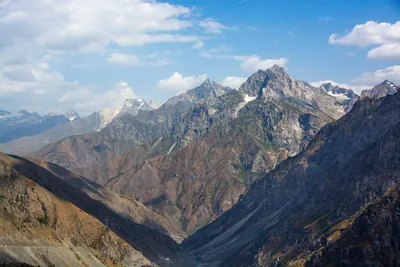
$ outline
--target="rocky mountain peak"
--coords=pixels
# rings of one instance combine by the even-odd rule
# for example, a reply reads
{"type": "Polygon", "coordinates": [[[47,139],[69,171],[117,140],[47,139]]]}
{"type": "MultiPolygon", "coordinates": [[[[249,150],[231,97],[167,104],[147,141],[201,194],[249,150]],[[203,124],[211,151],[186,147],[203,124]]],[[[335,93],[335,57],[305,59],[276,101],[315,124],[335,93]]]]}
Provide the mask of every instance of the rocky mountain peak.
{"type": "Polygon", "coordinates": [[[216,97],[221,95],[233,89],[226,87],[225,87],[214,81],[209,80],[211,79],[206,79],[201,85],[192,90],[188,91],[189,95],[191,95],[201,99],[206,99],[212,97],[216,97]]]}
{"type": "Polygon", "coordinates": [[[68,111],[63,114],[65,118],[66,117],[68,120],[72,121],[76,119],[80,118],[80,116],[77,112],[70,108],[68,111]]]}
{"type": "Polygon", "coordinates": [[[362,91],[360,97],[363,98],[367,97],[377,99],[384,97],[388,95],[392,95],[396,93],[399,89],[399,87],[390,81],[386,80],[371,89],[365,90],[362,91]]]}
{"type": "Polygon", "coordinates": [[[338,98],[339,102],[345,98],[345,99],[349,99],[357,97],[357,95],[352,89],[348,89],[331,83],[332,82],[327,82],[329,83],[322,84],[319,88],[325,91],[329,94],[338,98]]]}
{"type": "Polygon", "coordinates": [[[284,67],[280,66],[276,64],[274,66],[268,69],[267,70],[271,72],[273,72],[279,74],[287,74],[287,73],[284,67]]]}

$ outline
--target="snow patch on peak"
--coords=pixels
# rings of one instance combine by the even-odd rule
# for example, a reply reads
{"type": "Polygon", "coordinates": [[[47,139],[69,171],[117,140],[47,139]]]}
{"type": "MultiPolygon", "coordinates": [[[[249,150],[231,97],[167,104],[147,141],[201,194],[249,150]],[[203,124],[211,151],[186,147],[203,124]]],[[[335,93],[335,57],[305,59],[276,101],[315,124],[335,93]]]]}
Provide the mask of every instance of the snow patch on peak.
{"type": "Polygon", "coordinates": [[[116,107],[118,108],[106,108],[99,111],[100,120],[99,129],[103,129],[106,126],[120,113],[121,109],[121,107],[116,107]]]}
{"type": "Polygon", "coordinates": [[[256,99],[256,96],[250,96],[246,94],[245,93],[244,101],[247,103],[256,99]]]}

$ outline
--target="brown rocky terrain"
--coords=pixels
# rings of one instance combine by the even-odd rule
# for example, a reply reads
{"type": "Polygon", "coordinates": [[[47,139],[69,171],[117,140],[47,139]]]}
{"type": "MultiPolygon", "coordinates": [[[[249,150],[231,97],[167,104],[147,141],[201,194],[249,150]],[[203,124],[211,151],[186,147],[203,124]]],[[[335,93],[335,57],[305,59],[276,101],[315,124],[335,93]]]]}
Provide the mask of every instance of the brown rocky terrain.
{"type": "Polygon", "coordinates": [[[50,171],[55,175],[93,199],[101,202],[113,210],[127,217],[136,223],[144,225],[170,236],[177,242],[181,242],[186,235],[177,227],[171,224],[167,219],[152,211],[139,202],[132,198],[122,196],[85,178],[54,164],[39,160],[33,159],[29,159],[34,163],[50,171]]]}
{"type": "Polygon", "coordinates": [[[38,184],[16,171],[13,166],[13,159],[3,154],[0,157],[0,262],[5,263],[26,263],[36,266],[118,266],[126,265],[133,266],[151,266],[151,262],[140,253],[119,237],[97,219],[65,200],[53,194],[38,184]]]}
{"type": "Polygon", "coordinates": [[[397,243],[397,202],[396,197],[400,180],[400,93],[378,100],[365,98],[356,103],[352,111],[339,120],[322,128],[304,150],[294,157],[289,157],[263,178],[253,183],[250,189],[233,208],[223,214],[216,220],[198,231],[183,242],[183,246],[200,258],[202,263],[207,266],[391,266],[397,262],[398,249],[397,243]],[[384,249],[389,249],[380,256],[384,249]]]}
{"type": "MultiPolygon", "coordinates": [[[[107,193],[107,190],[94,190],[90,188],[77,188],[83,183],[72,180],[67,183],[53,174],[62,173],[65,180],[72,179],[68,172],[53,167],[51,172],[25,159],[1,154],[1,162],[4,167],[1,190],[2,222],[3,261],[16,261],[15,258],[30,264],[37,264],[49,267],[53,261],[56,266],[66,263],[74,262],[72,256],[87,262],[76,266],[100,266],[113,264],[127,266],[147,266],[152,262],[162,266],[191,266],[195,263],[192,258],[182,250],[170,237],[148,227],[135,222],[133,213],[127,213],[127,206],[120,208],[120,213],[112,209],[103,203],[107,195],[94,197],[94,194],[107,193]],[[75,255],[72,246],[78,247],[75,255]]],[[[136,211],[147,208],[141,206],[136,211]]],[[[144,215],[139,214],[144,217],[136,220],[146,219],[144,215]]]]}
{"type": "MultiPolygon", "coordinates": [[[[257,72],[246,81],[239,91],[228,91],[220,96],[195,103],[180,119],[174,119],[169,126],[163,126],[167,131],[148,142],[140,135],[136,135],[136,144],[143,143],[129,152],[123,153],[126,149],[121,147],[127,142],[117,139],[123,132],[133,124],[112,124],[100,133],[93,135],[75,136],[45,147],[30,156],[44,159],[66,167],[101,185],[111,189],[119,194],[134,198],[168,219],[172,225],[178,226],[185,234],[189,234],[212,221],[235,204],[253,181],[261,177],[289,155],[294,155],[301,151],[322,126],[341,116],[341,104],[324,90],[313,87],[306,83],[294,79],[287,74],[284,69],[276,66],[270,70],[257,72]]],[[[206,97],[210,95],[206,89],[217,85],[209,83],[192,91],[199,95],[205,89],[206,97]]],[[[182,105],[181,101],[163,105],[170,110],[175,105],[182,105]]],[[[155,124],[140,124],[150,131],[155,124]]],[[[130,118],[130,122],[140,120],[140,114],[130,118]]]]}

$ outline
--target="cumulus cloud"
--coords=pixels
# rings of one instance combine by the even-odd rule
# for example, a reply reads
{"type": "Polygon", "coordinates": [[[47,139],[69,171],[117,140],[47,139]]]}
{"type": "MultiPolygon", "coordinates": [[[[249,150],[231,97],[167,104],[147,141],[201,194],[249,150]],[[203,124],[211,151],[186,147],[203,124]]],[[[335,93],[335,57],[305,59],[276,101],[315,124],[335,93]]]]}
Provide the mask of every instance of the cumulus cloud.
{"type": "Polygon", "coordinates": [[[62,74],[51,68],[46,62],[39,61],[34,63],[22,65],[7,65],[0,68],[0,106],[4,109],[14,112],[20,109],[25,109],[42,113],[48,112],[49,110],[62,111],[72,108],[82,114],[88,114],[97,110],[122,104],[125,99],[134,97],[135,95],[131,87],[124,82],[117,83],[115,86],[107,90],[93,85],[86,86],[74,81],[66,81],[62,74]]]}
{"type": "Polygon", "coordinates": [[[0,14],[0,31],[2,35],[0,42],[2,53],[7,49],[18,50],[24,54],[19,57],[25,59],[34,56],[41,55],[46,51],[78,51],[83,52],[102,51],[110,44],[116,44],[122,46],[144,45],[148,43],[171,42],[196,42],[200,39],[196,36],[187,36],[180,33],[181,30],[195,26],[190,19],[191,10],[183,6],[144,0],[87,0],[83,6],[80,0],[59,1],[55,0],[37,0],[33,1],[15,0],[4,2],[0,14]]]}
{"type": "Polygon", "coordinates": [[[329,44],[353,45],[361,47],[366,47],[372,45],[380,45],[380,46],[369,51],[367,57],[371,59],[398,59],[400,52],[400,21],[393,24],[387,23],[385,22],[379,23],[372,21],[365,22],[367,23],[357,25],[348,33],[342,36],[335,34],[330,35],[329,40],[329,44]]]}
{"type": "Polygon", "coordinates": [[[230,87],[236,89],[238,89],[247,79],[246,77],[242,77],[228,76],[222,81],[221,82],[222,85],[230,87]]]}
{"type": "Polygon", "coordinates": [[[400,42],[400,21],[393,24],[388,23],[384,22],[382,23],[378,23],[373,21],[369,21],[364,24],[360,24],[355,26],[349,33],[343,36],[336,34],[332,34],[329,38],[329,43],[334,44],[341,44],[352,45],[365,46],[373,44],[382,44],[389,43],[400,42]]]}
{"type": "Polygon", "coordinates": [[[243,60],[243,63],[241,64],[241,68],[248,72],[254,72],[259,70],[260,69],[264,70],[270,68],[275,65],[278,65],[282,67],[285,67],[288,61],[289,60],[285,58],[273,59],[262,59],[258,56],[253,55],[243,60]]]}
{"type": "Polygon", "coordinates": [[[244,70],[250,73],[252,73],[259,70],[260,69],[264,70],[270,68],[275,65],[278,65],[282,67],[285,67],[289,59],[285,58],[271,59],[262,59],[260,56],[256,55],[247,56],[239,55],[233,55],[221,54],[211,53],[204,51],[199,55],[206,58],[229,59],[240,61],[242,62],[240,66],[244,70]]]}
{"type": "Polygon", "coordinates": [[[378,84],[384,81],[384,80],[388,80],[393,82],[397,84],[400,84],[400,65],[395,65],[382,69],[377,70],[374,72],[368,72],[364,73],[358,77],[353,80],[354,83],[358,83],[374,85],[378,84]]]}
{"type": "Polygon", "coordinates": [[[99,92],[96,87],[87,87],[81,88],[77,87],[64,93],[58,100],[59,103],[64,104],[66,103],[70,106],[77,110],[89,112],[99,110],[103,108],[110,108],[115,107],[122,104],[127,98],[135,98],[136,96],[132,88],[126,82],[122,81],[117,83],[111,88],[104,92],[99,92]]]}
{"type": "Polygon", "coordinates": [[[203,74],[195,76],[184,76],[180,73],[179,72],[175,72],[169,78],[162,80],[158,81],[157,87],[164,90],[179,91],[185,91],[189,89],[191,89],[200,84],[207,78],[207,74],[203,74]]]}
{"type": "Polygon", "coordinates": [[[393,43],[385,44],[379,47],[373,49],[368,52],[367,57],[371,59],[392,59],[392,60],[396,59],[400,59],[400,42],[398,43],[393,43]]]}

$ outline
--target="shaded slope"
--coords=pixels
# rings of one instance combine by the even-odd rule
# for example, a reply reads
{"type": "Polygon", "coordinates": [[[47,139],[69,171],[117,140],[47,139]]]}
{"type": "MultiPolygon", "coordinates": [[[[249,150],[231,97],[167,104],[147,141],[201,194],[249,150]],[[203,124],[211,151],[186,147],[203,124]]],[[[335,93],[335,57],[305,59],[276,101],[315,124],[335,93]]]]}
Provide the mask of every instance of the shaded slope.
{"type": "Polygon", "coordinates": [[[58,177],[95,200],[99,201],[115,211],[135,222],[146,226],[168,235],[178,242],[183,241],[184,234],[179,229],[157,213],[153,212],[147,208],[141,203],[131,198],[122,196],[87,179],[57,165],[34,159],[29,159],[34,163],[48,170],[58,177]]]}
{"type": "Polygon", "coordinates": [[[389,189],[400,182],[399,146],[400,138],[400,94],[380,100],[365,99],[357,103],[351,112],[338,121],[323,127],[303,152],[283,162],[273,171],[268,174],[261,180],[254,182],[247,194],[231,209],[184,241],[183,245],[206,263],[217,266],[267,266],[271,264],[287,265],[305,256],[308,251],[314,251],[324,247],[329,238],[328,231],[340,222],[348,219],[369,204],[385,194],[389,189]]]}
{"type": "Polygon", "coordinates": [[[136,250],[140,251],[147,258],[161,266],[173,266],[178,263],[183,264],[182,261],[187,265],[180,266],[191,266],[192,260],[171,238],[148,227],[141,225],[109,208],[104,204],[92,198],[85,193],[78,190],[57,177],[52,173],[25,159],[14,157],[16,158],[6,157],[7,163],[23,175],[30,178],[34,182],[53,193],[58,197],[64,200],[72,203],[72,204],[95,217],[136,250]],[[166,258],[170,258],[168,262],[163,261],[166,258]]]}
{"type": "Polygon", "coordinates": [[[150,261],[107,228],[104,224],[64,199],[58,197],[13,168],[15,161],[4,154],[0,154],[0,262],[5,264],[20,263],[28,263],[35,266],[128,266],[151,266],[150,261]]]}
{"type": "MultiPolygon", "coordinates": [[[[165,155],[149,157],[158,146],[162,147],[164,140],[159,140],[155,145],[138,147],[121,157],[110,159],[106,165],[99,164],[80,170],[81,174],[121,194],[133,197],[182,228],[187,233],[191,233],[216,218],[235,204],[251,183],[272,169],[289,155],[297,154],[321,127],[333,119],[314,108],[303,108],[284,101],[258,99],[250,102],[235,112],[233,120],[214,125],[209,123],[210,118],[209,107],[203,106],[195,111],[185,130],[165,141],[170,146],[164,146],[165,155]],[[202,137],[193,137],[194,134],[207,130],[202,137]],[[171,148],[171,140],[175,140],[171,148]],[[175,150],[175,146],[182,148],[175,150]]],[[[219,114],[230,113],[229,108],[219,114]]]]}

